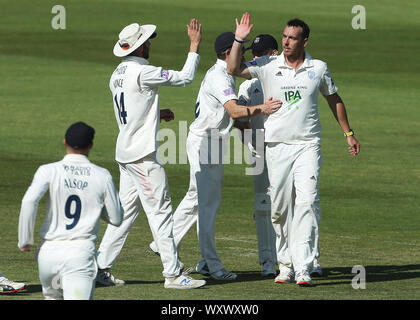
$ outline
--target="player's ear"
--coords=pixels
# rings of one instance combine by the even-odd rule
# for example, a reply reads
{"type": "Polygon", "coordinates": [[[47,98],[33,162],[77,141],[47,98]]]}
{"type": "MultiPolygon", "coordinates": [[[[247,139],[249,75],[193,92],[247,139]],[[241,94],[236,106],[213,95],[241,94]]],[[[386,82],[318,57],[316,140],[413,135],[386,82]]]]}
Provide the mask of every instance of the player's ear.
{"type": "Polygon", "coordinates": [[[68,147],[68,145],[65,139],[63,141],[64,146],[68,147]]]}
{"type": "Polygon", "coordinates": [[[279,52],[278,51],[277,49],[273,49],[272,54],[270,55],[275,56],[277,56],[279,52]]]}

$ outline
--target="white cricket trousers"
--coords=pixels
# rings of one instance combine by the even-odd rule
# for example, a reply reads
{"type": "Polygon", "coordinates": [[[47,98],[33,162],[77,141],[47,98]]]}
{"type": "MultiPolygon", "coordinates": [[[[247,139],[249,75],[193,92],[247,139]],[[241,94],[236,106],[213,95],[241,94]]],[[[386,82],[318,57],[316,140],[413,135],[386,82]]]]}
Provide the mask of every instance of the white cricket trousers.
{"type": "Polygon", "coordinates": [[[257,238],[258,242],[259,262],[261,265],[268,261],[275,263],[277,262],[276,251],[276,236],[271,219],[271,200],[269,194],[269,184],[268,173],[266,164],[265,162],[263,172],[257,175],[253,175],[254,191],[254,217],[256,224],[257,238]]]}
{"type": "Polygon", "coordinates": [[[200,169],[199,151],[201,139],[190,132],[187,137],[186,147],[187,155],[190,167],[190,174],[189,187],[187,192],[175,211],[173,219],[174,219],[173,228],[174,239],[178,250],[182,239],[191,227],[197,222],[198,216],[198,199],[196,173],[201,170],[200,169]]]}
{"type": "Polygon", "coordinates": [[[187,153],[190,166],[190,182],[188,191],[175,212],[174,217],[174,232],[175,242],[179,245],[182,238],[195,222],[198,220],[197,229],[199,244],[202,256],[205,261],[211,273],[216,272],[224,268],[224,267],[216,251],[215,238],[215,219],[221,202],[222,192],[222,185],[224,170],[222,159],[225,153],[225,141],[218,139],[213,139],[206,137],[201,137],[189,132],[187,139],[187,153]]]}
{"type": "Polygon", "coordinates": [[[94,241],[90,240],[64,240],[60,241],[43,241],[37,251],[37,257],[39,272],[39,276],[45,300],[93,300],[97,270],[97,266],[95,258],[96,254],[96,247],[94,241]]]}
{"type": "Polygon", "coordinates": [[[123,222],[119,227],[108,225],[101,242],[98,252],[98,265],[100,269],[104,269],[111,268],[122,249],[128,235],[133,225],[139,214],[142,206],[146,215],[152,233],[160,252],[163,269],[162,273],[165,278],[179,276],[180,270],[177,251],[173,236],[173,217],[171,199],[167,178],[163,166],[157,158],[156,151],[138,161],[125,164],[119,162],[120,174],[120,187],[119,194],[124,211],[123,222]]]}
{"type": "Polygon", "coordinates": [[[270,183],[271,211],[272,221],[277,237],[276,242],[278,263],[292,267],[297,271],[305,269],[310,271],[314,260],[318,253],[318,243],[319,225],[321,213],[318,186],[321,162],[321,155],[320,146],[309,144],[295,145],[280,143],[268,143],[266,147],[266,157],[268,173],[270,183]]]}

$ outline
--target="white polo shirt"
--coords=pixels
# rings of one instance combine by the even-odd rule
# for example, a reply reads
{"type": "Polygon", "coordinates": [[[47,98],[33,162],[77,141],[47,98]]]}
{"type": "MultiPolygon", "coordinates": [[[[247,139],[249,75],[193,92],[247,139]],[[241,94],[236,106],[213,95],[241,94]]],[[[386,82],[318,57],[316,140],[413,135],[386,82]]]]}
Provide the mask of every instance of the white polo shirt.
{"type": "Polygon", "coordinates": [[[224,138],[228,137],[234,121],[224,107],[225,103],[231,100],[238,100],[236,92],[236,79],[226,72],[227,64],[225,61],[218,59],[216,63],[207,72],[201,84],[196,103],[195,112],[196,119],[190,126],[190,131],[194,134],[201,137],[224,138]]]}
{"type": "Polygon", "coordinates": [[[33,235],[38,204],[43,195],[47,192],[47,209],[45,219],[39,235],[46,240],[68,240],[85,239],[96,241],[99,228],[99,217],[115,225],[120,225],[123,217],[123,209],[111,176],[109,171],[90,162],[86,156],[75,154],[68,154],[60,161],[40,166],[36,172],[32,182],[22,200],[19,222],[19,241],[18,246],[21,248],[28,244],[32,245],[34,241],[33,235]]]}
{"type": "Polygon", "coordinates": [[[182,70],[178,71],[168,70],[150,65],[146,59],[133,56],[125,57],[115,70],[110,79],[109,85],[112,95],[116,120],[119,128],[119,134],[117,139],[115,159],[121,163],[126,163],[133,162],[140,159],[157,150],[158,147],[157,136],[160,120],[160,115],[158,86],[184,86],[191,83],[194,79],[200,58],[198,54],[190,52],[182,70]]]}
{"type": "Polygon", "coordinates": [[[282,107],[276,112],[267,117],[264,124],[265,128],[265,142],[281,142],[291,144],[303,144],[312,143],[319,144],[321,139],[320,135],[321,129],[318,111],[318,100],[319,92],[326,96],[336,93],[337,89],[331,77],[326,63],[320,60],[314,59],[307,53],[305,53],[305,59],[303,64],[297,71],[291,67],[287,65],[283,53],[279,56],[264,56],[250,62],[246,63],[251,76],[260,80],[263,90],[265,99],[272,97],[275,99],[280,99],[283,103],[282,107]]]}

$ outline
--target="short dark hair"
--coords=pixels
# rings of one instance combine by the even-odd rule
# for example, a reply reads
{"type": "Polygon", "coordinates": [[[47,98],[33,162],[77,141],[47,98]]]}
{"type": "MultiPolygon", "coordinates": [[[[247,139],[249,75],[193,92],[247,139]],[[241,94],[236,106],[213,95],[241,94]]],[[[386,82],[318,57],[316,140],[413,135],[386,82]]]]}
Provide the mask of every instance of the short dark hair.
{"type": "Polygon", "coordinates": [[[227,59],[226,58],[226,51],[230,49],[228,49],[223,52],[218,54],[217,53],[217,58],[223,60],[227,59]]]}
{"type": "Polygon", "coordinates": [[[309,26],[303,21],[297,18],[293,18],[295,19],[292,19],[287,22],[287,26],[300,27],[302,28],[302,34],[301,32],[302,38],[302,39],[309,38],[310,30],[309,26]]]}

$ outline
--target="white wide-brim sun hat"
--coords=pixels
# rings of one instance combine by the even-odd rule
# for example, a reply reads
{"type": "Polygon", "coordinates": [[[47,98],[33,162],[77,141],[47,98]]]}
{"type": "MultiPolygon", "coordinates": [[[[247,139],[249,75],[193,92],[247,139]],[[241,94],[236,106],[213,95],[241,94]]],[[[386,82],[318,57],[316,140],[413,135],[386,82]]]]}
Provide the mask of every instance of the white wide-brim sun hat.
{"type": "Polygon", "coordinates": [[[119,39],[116,43],[113,50],[114,55],[118,57],[122,57],[126,56],[131,53],[139,47],[150,38],[156,37],[155,31],[157,26],[149,24],[145,25],[140,25],[137,23],[133,23],[123,28],[123,29],[119,34],[119,39]]]}

